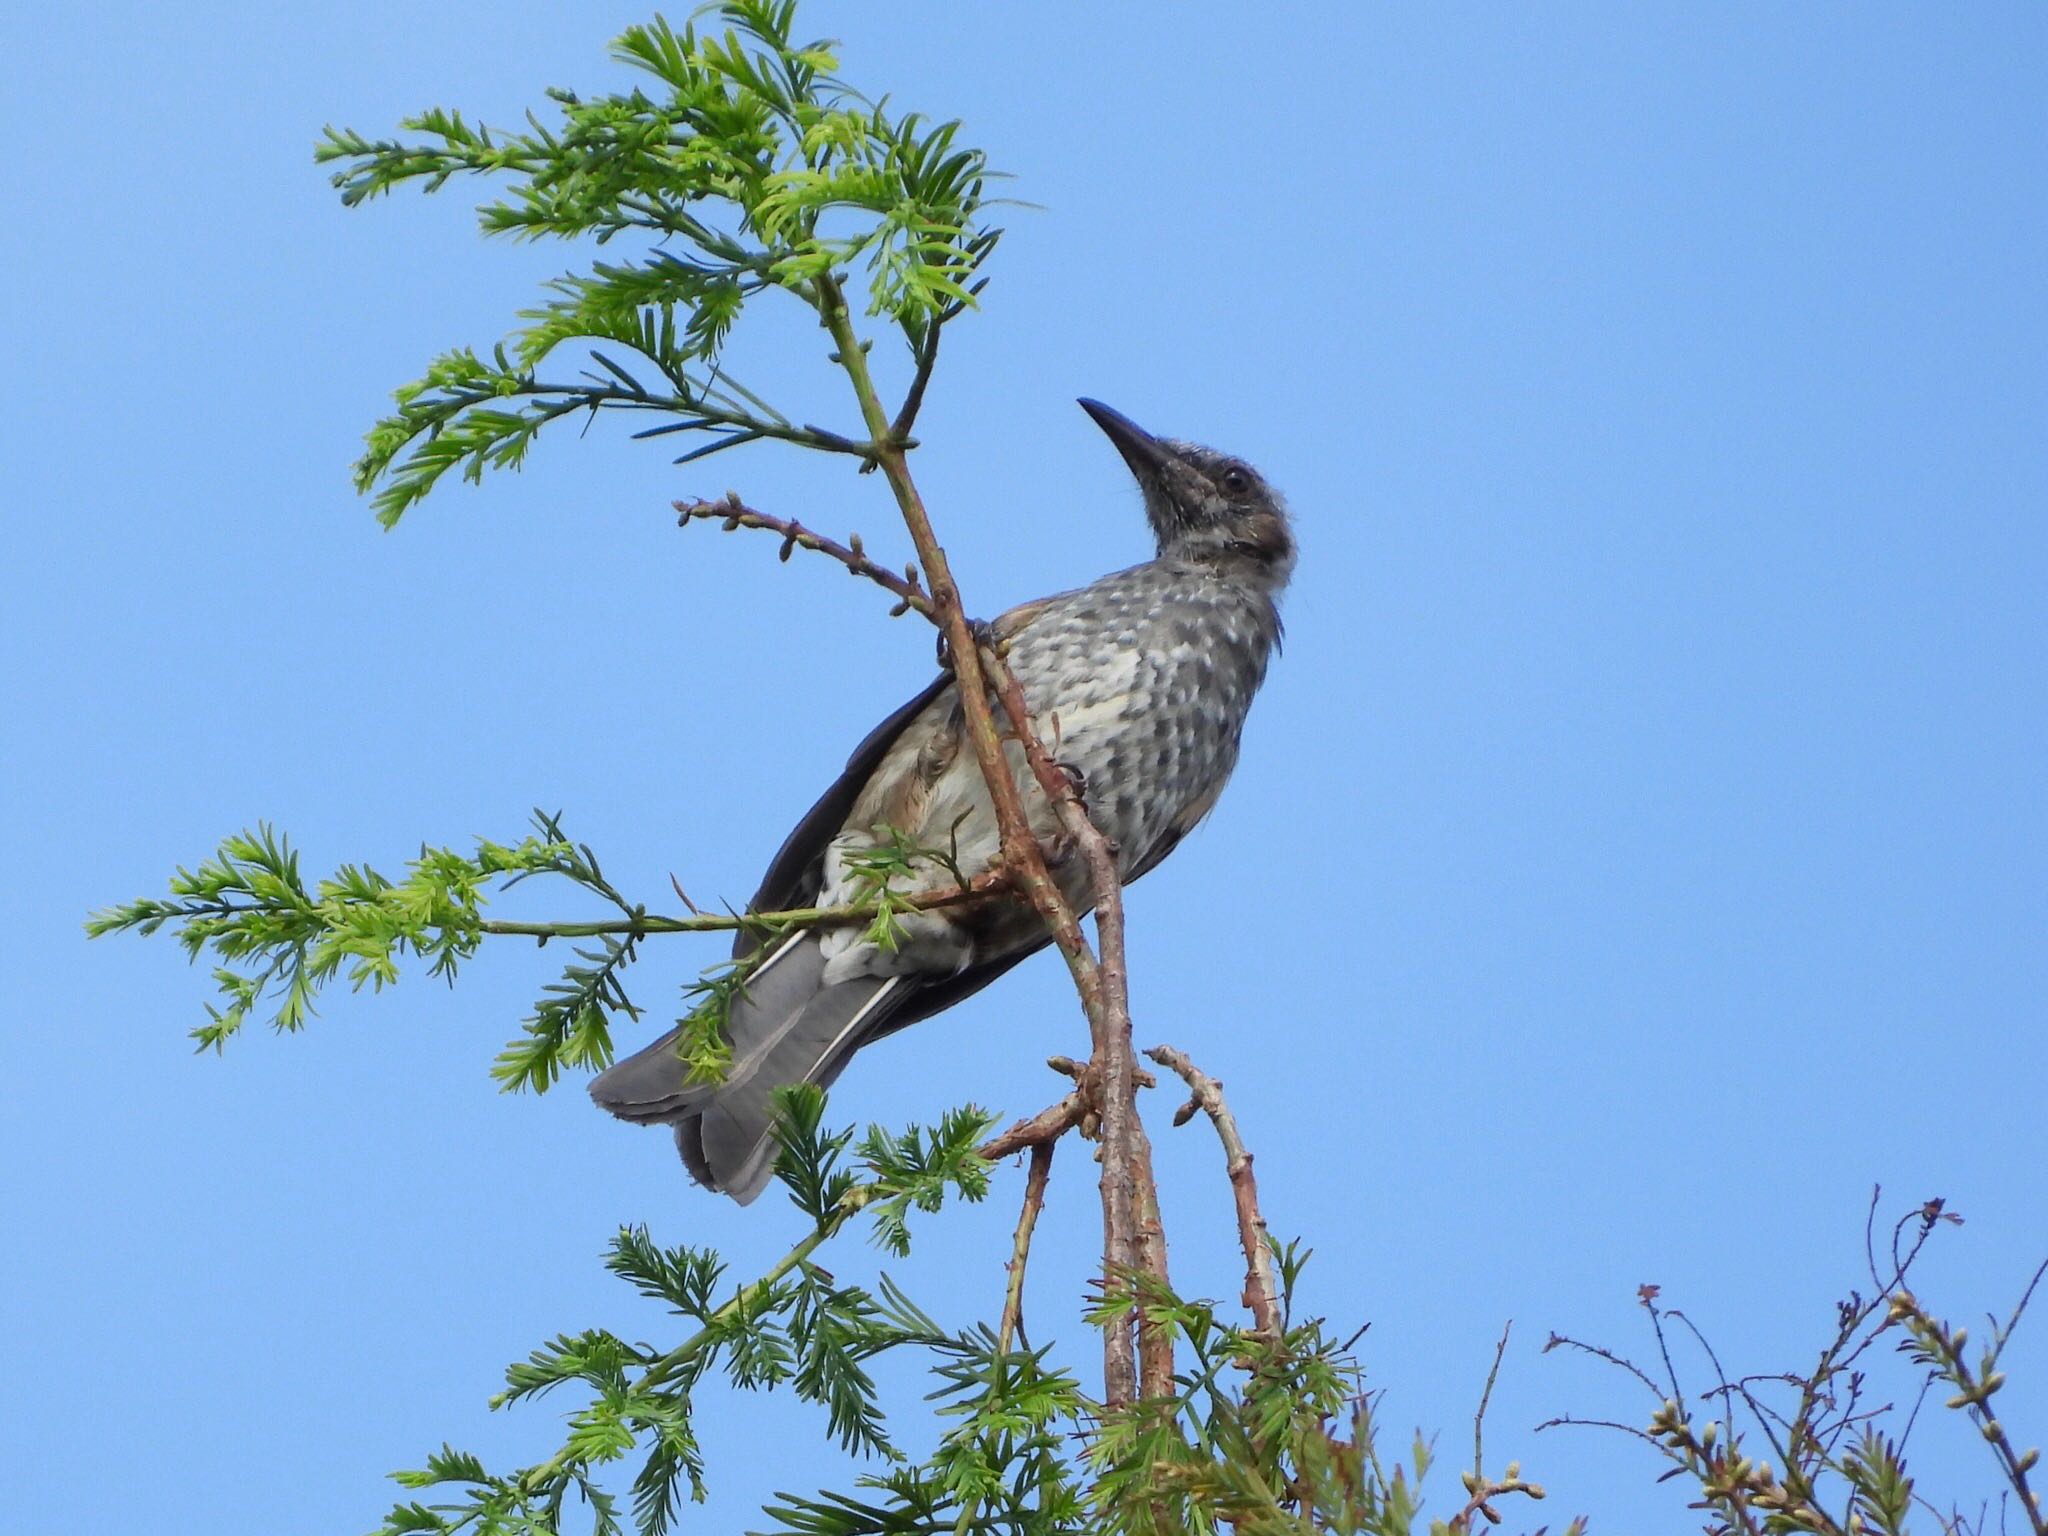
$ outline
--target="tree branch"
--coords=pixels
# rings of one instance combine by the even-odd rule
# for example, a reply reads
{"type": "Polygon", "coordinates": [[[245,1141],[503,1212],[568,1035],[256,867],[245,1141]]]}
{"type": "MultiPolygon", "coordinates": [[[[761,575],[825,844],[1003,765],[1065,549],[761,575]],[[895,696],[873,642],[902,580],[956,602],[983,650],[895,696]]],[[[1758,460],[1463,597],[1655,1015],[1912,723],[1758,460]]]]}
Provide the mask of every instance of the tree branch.
{"type": "Polygon", "coordinates": [[[793,549],[799,547],[826,555],[846,567],[851,574],[874,582],[900,599],[890,615],[894,617],[913,610],[936,624],[938,620],[931,602],[920,586],[914,564],[900,575],[867,558],[856,533],[846,546],[806,528],[794,519],[784,519],[747,507],[734,492],[721,500],[678,501],[673,504],[679,515],[679,526],[686,527],[694,520],[720,521],[727,532],[745,527],[770,531],[783,536],[780,558],[786,561],[793,549]]]}
{"type": "MultiPolygon", "coordinates": [[[[1096,999],[1087,1000],[1095,1045],[1091,1065],[1102,1118],[1105,1261],[1149,1275],[1165,1286],[1169,1278],[1149,1140],[1134,1107],[1139,1074],[1132,1057],[1132,1025],[1129,1013],[1121,883],[1114,847],[1089,817],[1073,777],[1054,762],[1034,728],[1022,690],[1000,654],[984,646],[985,661],[1010,728],[1062,827],[1084,860],[1090,876],[1098,950],[1096,999]]],[[[1139,1388],[1144,1397],[1161,1397],[1173,1393],[1172,1334],[1163,1324],[1143,1324],[1140,1330],[1139,1388]]]]}
{"type": "MultiPolygon", "coordinates": [[[[1006,685],[1005,708],[1028,760],[1037,744],[1017,686],[999,657],[980,648],[943,552],[867,368],[865,351],[836,280],[827,273],[816,280],[815,303],[861,406],[877,461],[889,481],[927,578],[931,601],[952,656],[964,720],[1001,829],[1004,860],[1066,959],[1090,1022],[1104,1122],[1103,1198],[1106,1266],[1138,1268],[1143,1254],[1163,1262],[1163,1243],[1139,1244],[1134,1187],[1149,1182],[1149,1151],[1136,1131],[1117,881],[1106,843],[1089,823],[1070,785],[1037,747],[1034,773],[1048,770],[1065,786],[1062,824],[1085,850],[1089,848],[1102,962],[1089,948],[1072,907],[1051,876],[1014,780],[989,703],[990,685],[1006,685]]],[[[1105,1334],[1105,1400],[1113,1406],[1129,1401],[1138,1388],[1137,1371],[1129,1328],[1112,1326],[1105,1334]]]]}
{"type": "Polygon", "coordinates": [[[1226,1153],[1226,1167],[1235,1201],[1239,1234],[1247,1265],[1244,1301],[1253,1316],[1255,1333],[1277,1342],[1282,1333],[1278,1295],[1266,1225],[1259,1205],[1251,1153],[1246,1149],[1222,1094],[1221,1083],[1201,1072],[1184,1053],[1168,1045],[1148,1049],[1145,1055],[1179,1075],[1191,1087],[1191,1100],[1173,1117],[1176,1125],[1183,1124],[1198,1111],[1208,1113],[1226,1153]]]}
{"type": "Polygon", "coordinates": [[[988,1161],[996,1161],[1014,1154],[1055,1140],[1080,1123],[1089,1110],[1088,1101],[1082,1092],[1078,1090],[1035,1115],[1019,1121],[978,1149],[978,1155],[988,1161]]]}

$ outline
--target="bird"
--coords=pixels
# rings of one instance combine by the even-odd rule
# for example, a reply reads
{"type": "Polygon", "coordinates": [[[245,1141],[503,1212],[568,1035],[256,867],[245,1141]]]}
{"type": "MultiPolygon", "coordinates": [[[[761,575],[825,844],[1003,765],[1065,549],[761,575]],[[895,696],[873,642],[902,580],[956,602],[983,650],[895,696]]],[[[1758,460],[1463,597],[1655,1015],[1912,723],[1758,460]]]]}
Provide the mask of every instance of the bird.
{"type": "MultiPolygon", "coordinates": [[[[1136,881],[1158,865],[1211,810],[1235,766],[1249,706],[1283,640],[1279,600],[1295,565],[1295,542],[1283,498],[1244,460],[1194,443],[1154,436],[1106,404],[1078,401],[1115,447],[1136,480],[1158,551],[1154,559],[1003,613],[984,633],[1004,651],[1040,739],[1074,783],[1091,820],[1113,846],[1121,882],[1136,881]]],[[[900,915],[890,946],[858,926],[799,929],[769,940],[742,928],[733,958],[751,964],[724,1021],[730,1060],[721,1081],[695,1081],[676,1048],[680,1027],[593,1077],[588,1090],[598,1106],[629,1122],[671,1125],[684,1166],[696,1182],[746,1205],[767,1185],[776,1155],[774,1090],[797,1082],[829,1087],[858,1049],[960,1003],[1049,942],[1044,922],[1024,897],[1002,889],[957,904],[900,915]]],[[[910,850],[908,874],[891,879],[898,892],[947,890],[1000,858],[1000,832],[949,669],[870,732],[839,777],[789,833],[748,905],[757,913],[855,901],[874,889],[860,854],[884,846],[910,850]]],[[[1092,883],[1016,740],[1005,739],[1005,755],[1054,879],[1078,913],[1092,906],[1092,883]]]]}

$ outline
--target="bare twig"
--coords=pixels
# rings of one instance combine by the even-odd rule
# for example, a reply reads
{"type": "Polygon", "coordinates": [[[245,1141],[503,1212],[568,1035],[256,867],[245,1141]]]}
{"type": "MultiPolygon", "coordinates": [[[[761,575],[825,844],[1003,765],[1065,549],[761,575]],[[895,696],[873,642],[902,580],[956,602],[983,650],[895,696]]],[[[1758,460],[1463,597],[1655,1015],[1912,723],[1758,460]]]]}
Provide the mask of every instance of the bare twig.
{"type": "Polygon", "coordinates": [[[1639,1426],[1613,1420],[1586,1418],[1565,1414],[1543,1421],[1535,1426],[1536,1433],[1558,1427],[1589,1427],[1621,1432],[1644,1441],[1662,1450],[1661,1443],[1639,1426]]]}
{"type": "Polygon", "coordinates": [[[1086,1098],[1077,1090],[1035,1115],[1019,1121],[978,1149],[978,1155],[987,1161],[996,1161],[1021,1151],[1054,1141],[1078,1124],[1087,1108],[1086,1098]]]}
{"type": "Polygon", "coordinates": [[[1473,1472],[1475,1477],[1483,1477],[1483,1427],[1485,1418],[1512,1328],[1512,1319],[1505,1324],[1497,1346],[1474,1417],[1474,1453],[1473,1472]]]}
{"type": "Polygon", "coordinates": [[[1632,1361],[1605,1347],[1588,1343],[1553,1331],[1541,1351],[1547,1353],[1561,1346],[1592,1355],[1627,1372],[1649,1390],[1653,1397],[1661,1400],[1664,1396],[1663,1389],[1632,1361]]]}
{"type": "Polygon", "coordinates": [[[999,1360],[1009,1352],[1011,1341],[1021,1326],[1023,1283],[1035,1223],[1043,1205],[1056,1141],[1050,1138],[1033,1144],[1020,1215],[1013,1237],[1013,1250],[1008,1264],[1005,1298],[997,1333],[996,1354],[999,1360]]]}
{"type": "MultiPolygon", "coordinates": [[[[1018,1222],[1014,1232],[1012,1253],[1006,1266],[1005,1296],[991,1360],[991,1396],[1001,1393],[1012,1340],[1021,1329],[1023,1285],[1033,1231],[1045,1197],[1055,1143],[1051,1138],[1034,1143],[1018,1222]]],[[[974,1527],[982,1506],[982,1494],[978,1491],[964,1501],[954,1528],[956,1536],[966,1536],[974,1527]]]]}
{"type": "Polygon", "coordinates": [[[780,558],[786,560],[796,547],[818,552],[842,564],[853,574],[880,585],[899,599],[891,617],[912,610],[937,623],[932,603],[917,580],[915,566],[899,574],[866,557],[856,534],[845,546],[796,522],[747,507],[734,492],[720,500],[677,501],[673,504],[679,515],[679,526],[687,526],[693,521],[718,521],[729,531],[741,528],[759,529],[779,534],[783,539],[780,558]]]}
{"type": "Polygon", "coordinates": [[[2035,1271],[2014,1307],[2003,1324],[1998,1324],[1995,1318],[1991,1319],[1995,1352],[2001,1352],[2020,1322],[2043,1279],[2048,1276],[2048,1261],[2044,1261],[2035,1271]]]}
{"type": "Polygon", "coordinates": [[[1179,1075],[1191,1089],[1190,1103],[1175,1119],[1182,1124],[1196,1109],[1208,1113],[1226,1153],[1226,1167],[1236,1206],[1239,1234],[1247,1265],[1244,1301],[1254,1318],[1254,1332],[1277,1342],[1282,1332],[1278,1295],[1266,1225],[1260,1208],[1250,1152],[1245,1147],[1235,1121],[1224,1100],[1220,1083],[1201,1072],[1183,1052],[1166,1045],[1148,1049],[1145,1055],[1179,1075]]]}

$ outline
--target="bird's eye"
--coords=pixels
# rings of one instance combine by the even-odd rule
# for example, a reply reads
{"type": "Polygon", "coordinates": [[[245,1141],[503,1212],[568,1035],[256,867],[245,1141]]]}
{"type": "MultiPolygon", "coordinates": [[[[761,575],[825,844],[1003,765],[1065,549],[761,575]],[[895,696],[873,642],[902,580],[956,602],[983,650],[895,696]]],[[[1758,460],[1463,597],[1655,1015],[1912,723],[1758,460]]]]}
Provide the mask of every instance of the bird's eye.
{"type": "Polygon", "coordinates": [[[1221,488],[1233,496],[1242,496],[1249,492],[1251,485],[1250,477],[1243,469],[1232,467],[1222,474],[1219,481],[1221,488]]]}

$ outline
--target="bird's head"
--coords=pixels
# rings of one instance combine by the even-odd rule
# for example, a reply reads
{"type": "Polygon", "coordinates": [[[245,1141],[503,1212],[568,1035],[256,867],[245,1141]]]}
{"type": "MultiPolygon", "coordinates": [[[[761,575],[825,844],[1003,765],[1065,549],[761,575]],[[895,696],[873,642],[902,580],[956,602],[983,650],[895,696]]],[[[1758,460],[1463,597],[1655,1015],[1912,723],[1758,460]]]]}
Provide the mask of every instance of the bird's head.
{"type": "Polygon", "coordinates": [[[1161,555],[1239,559],[1269,573],[1276,582],[1284,582],[1293,563],[1294,547],[1284,503],[1253,467],[1225,453],[1192,443],[1155,437],[1117,411],[1085,397],[1078,402],[1115,445],[1137,479],[1161,555]]]}

